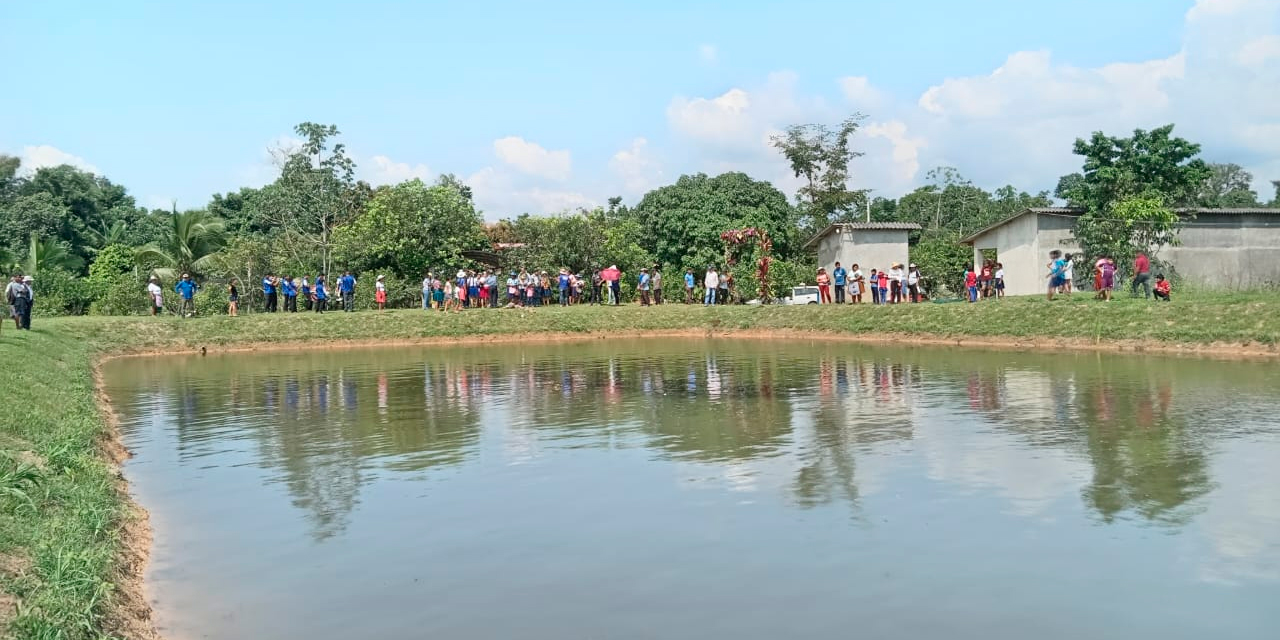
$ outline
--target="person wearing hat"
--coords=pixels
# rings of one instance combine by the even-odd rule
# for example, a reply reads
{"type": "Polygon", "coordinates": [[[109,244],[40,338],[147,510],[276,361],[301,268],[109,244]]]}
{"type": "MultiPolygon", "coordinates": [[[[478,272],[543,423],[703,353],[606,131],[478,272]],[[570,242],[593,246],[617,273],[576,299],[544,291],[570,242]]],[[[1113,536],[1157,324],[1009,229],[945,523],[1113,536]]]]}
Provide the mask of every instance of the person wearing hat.
{"type": "Polygon", "coordinates": [[[193,317],[195,314],[194,299],[194,295],[198,288],[196,284],[191,278],[190,274],[184,273],[181,278],[175,285],[175,292],[179,294],[181,302],[179,314],[182,317],[193,317]]]}
{"type": "Polygon", "coordinates": [[[31,284],[33,280],[30,276],[23,277],[15,274],[6,288],[6,298],[10,306],[10,312],[14,320],[17,329],[30,329],[30,311],[32,303],[33,291],[31,284]]]}
{"type": "Polygon", "coordinates": [[[655,263],[652,269],[651,281],[653,296],[653,301],[655,305],[660,305],[663,303],[662,282],[662,276],[659,264],[655,263]]]}
{"type": "Polygon", "coordinates": [[[567,268],[561,267],[556,280],[556,287],[558,298],[559,306],[568,306],[569,300],[569,292],[571,283],[571,279],[567,268]]]}
{"type": "Polygon", "coordinates": [[[641,268],[638,280],[638,288],[642,306],[650,306],[650,294],[652,286],[652,280],[648,268],[641,268]]]}
{"type": "Polygon", "coordinates": [[[375,300],[378,310],[384,310],[387,297],[385,279],[385,275],[378,275],[375,282],[375,300]]]}
{"type": "Polygon", "coordinates": [[[920,302],[920,287],[921,275],[917,266],[915,263],[909,263],[908,270],[906,278],[910,301],[914,303],[920,302]]]}
{"type": "Polygon", "coordinates": [[[21,290],[22,284],[22,278],[18,275],[12,275],[6,286],[5,295],[7,304],[9,305],[9,316],[14,319],[16,329],[21,329],[21,317],[18,311],[17,306],[16,297],[21,290]]]}
{"type": "Polygon", "coordinates": [[[150,308],[152,316],[157,316],[163,308],[162,290],[158,276],[152,275],[149,279],[147,287],[150,308]]]}
{"type": "Polygon", "coordinates": [[[34,304],[34,278],[30,275],[23,276],[23,287],[25,288],[26,306],[22,316],[22,323],[23,329],[30,330],[31,320],[31,315],[34,304]]]}

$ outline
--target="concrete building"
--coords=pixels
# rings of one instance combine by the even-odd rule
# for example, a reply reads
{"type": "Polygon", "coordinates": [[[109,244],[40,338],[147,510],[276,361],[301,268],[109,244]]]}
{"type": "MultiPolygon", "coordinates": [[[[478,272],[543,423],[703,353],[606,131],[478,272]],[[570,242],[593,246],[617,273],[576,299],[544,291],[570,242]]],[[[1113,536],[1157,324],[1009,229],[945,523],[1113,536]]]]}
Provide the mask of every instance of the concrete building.
{"type": "MultiPolygon", "coordinates": [[[[1223,208],[1219,209],[1189,209],[1181,212],[1187,217],[1179,234],[1180,246],[1161,248],[1153,257],[1168,263],[1184,280],[1221,288],[1240,288],[1280,285],[1280,208],[1223,208]]],[[[963,238],[960,242],[972,246],[975,264],[980,264],[985,256],[993,257],[1004,265],[1007,296],[1043,293],[1049,252],[1055,248],[1071,254],[1081,251],[1073,235],[1074,224],[1083,210],[1068,208],[1035,208],[1023,211],[963,238]]],[[[1089,274],[1077,274],[1078,286],[1093,282],[1089,274]]]]}
{"type": "Polygon", "coordinates": [[[817,250],[817,266],[825,268],[829,274],[838,260],[847,270],[854,264],[859,264],[864,272],[869,272],[870,268],[889,269],[894,262],[908,265],[908,232],[915,230],[921,230],[921,226],[914,223],[855,223],[833,223],[817,234],[804,245],[805,250],[817,250]]]}

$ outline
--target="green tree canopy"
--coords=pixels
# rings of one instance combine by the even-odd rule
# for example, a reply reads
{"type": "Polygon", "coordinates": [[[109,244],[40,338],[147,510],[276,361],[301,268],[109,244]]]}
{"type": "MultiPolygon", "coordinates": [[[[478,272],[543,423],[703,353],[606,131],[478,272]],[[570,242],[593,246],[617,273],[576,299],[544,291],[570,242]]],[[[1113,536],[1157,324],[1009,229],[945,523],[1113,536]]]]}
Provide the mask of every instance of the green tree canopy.
{"type": "Polygon", "coordinates": [[[1109,137],[1099,130],[1089,140],[1077,139],[1072,150],[1084,158],[1083,171],[1079,178],[1067,176],[1059,182],[1059,195],[1070,202],[1087,208],[1091,214],[1102,215],[1124,200],[1134,197],[1159,198],[1168,206],[1174,207],[1194,205],[1198,194],[1212,174],[1210,167],[1196,156],[1200,151],[1199,145],[1171,135],[1175,126],[1171,124],[1148,131],[1137,129],[1130,138],[1109,137]]]}
{"type": "Polygon", "coordinates": [[[168,227],[158,241],[147,244],[138,250],[136,257],[140,265],[157,265],[156,271],[167,279],[173,279],[186,272],[195,277],[203,274],[212,263],[213,256],[226,245],[227,238],[223,222],[202,210],[191,210],[183,212],[172,212],[168,227]]]}
{"type": "Polygon", "coordinates": [[[796,226],[796,213],[784,194],[767,182],[753,180],[745,174],[735,172],[712,177],[702,174],[680,176],[676,183],[650,191],[628,215],[638,222],[643,235],[640,245],[661,263],[669,267],[704,269],[709,265],[722,263],[724,247],[719,235],[728,229],[756,227],[765,229],[773,239],[775,254],[784,259],[797,255],[803,241],[796,226]]]}
{"type": "Polygon", "coordinates": [[[449,185],[428,186],[417,178],[391,187],[379,189],[365,211],[353,220],[337,229],[334,235],[335,255],[343,262],[343,266],[357,271],[387,268],[402,279],[420,277],[429,269],[453,268],[468,261],[462,255],[463,251],[488,248],[481,217],[471,202],[461,190],[449,185]]]}
{"type": "Polygon", "coordinates": [[[1239,165],[1232,163],[1215,163],[1208,165],[1211,172],[1202,185],[1196,199],[1196,204],[1205,207],[1255,207],[1262,206],[1257,194],[1252,188],[1253,176],[1239,165]]]}
{"type": "Polygon", "coordinates": [[[850,169],[849,164],[853,158],[860,157],[863,153],[850,149],[850,140],[866,116],[856,113],[843,121],[834,131],[824,124],[791,125],[782,134],[770,137],[772,145],[786,157],[796,177],[803,178],[805,183],[796,194],[802,206],[802,230],[810,236],[833,222],[850,217],[849,213],[865,202],[866,191],[849,190],[850,169]]]}

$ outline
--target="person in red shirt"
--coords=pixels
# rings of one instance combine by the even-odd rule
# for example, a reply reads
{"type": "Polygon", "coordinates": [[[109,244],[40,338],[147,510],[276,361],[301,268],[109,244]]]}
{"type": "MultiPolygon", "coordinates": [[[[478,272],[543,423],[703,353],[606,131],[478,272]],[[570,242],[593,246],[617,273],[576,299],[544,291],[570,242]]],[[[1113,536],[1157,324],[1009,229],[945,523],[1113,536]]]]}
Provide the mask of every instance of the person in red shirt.
{"type": "Polygon", "coordinates": [[[830,279],[824,268],[819,268],[816,277],[816,282],[819,290],[820,298],[820,304],[832,304],[832,299],[830,289],[830,279]]]}
{"type": "Polygon", "coordinates": [[[1170,301],[1170,297],[1171,287],[1169,281],[1168,282],[1162,274],[1156,274],[1156,282],[1154,290],[1154,295],[1157,300],[1170,301]]]}
{"type": "Polygon", "coordinates": [[[978,277],[972,265],[968,265],[964,274],[965,286],[968,292],[969,300],[970,304],[976,302],[978,298],[978,277]]]}
{"type": "Polygon", "coordinates": [[[1139,252],[1136,257],[1134,263],[1134,276],[1131,285],[1131,297],[1137,297],[1137,288],[1141,285],[1144,290],[1144,297],[1150,299],[1152,295],[1150,277],[1150,263],[1148,258],[1144,253],[1139,252]]]}
{"type": "Polygon", "coordinates": [[[889,304],[888,292],[889,280],[887,271],[881,269],[878,275],[878,287],[880,299],[880,304],[889,304]]]}

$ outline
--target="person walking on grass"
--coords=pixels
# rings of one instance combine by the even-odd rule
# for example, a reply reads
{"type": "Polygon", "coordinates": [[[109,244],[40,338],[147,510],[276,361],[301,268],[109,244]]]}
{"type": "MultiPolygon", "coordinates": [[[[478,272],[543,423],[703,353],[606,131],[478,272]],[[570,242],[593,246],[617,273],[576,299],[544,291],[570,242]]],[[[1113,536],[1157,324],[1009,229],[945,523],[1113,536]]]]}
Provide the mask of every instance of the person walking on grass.
{"type": "Polygon", "coordinates": [[[326,310],[328,293],[326,289],[324,274],[316,276],[313,289],[314,307],[315,313],[322,313],[326,310]]]}
{"type": "Polygon", "coordinates": [[[385,308],[387,297],[387,292],[384,275],[378,275],[375,281],[375,302],[378,310],[380,311],[385,310],[385,308]]]}
{"type": "Polygon", "coordinates": [[[149,279],[147,289],[152,316],[157,316],[163,308],[163,296],[159,278],[153,275],[149,279]]]}
{"type": "Polygon", "coordinates": [[[1131,285],[1131,297],[1136,297],[1139,286],[1143,287],[1144,299],[1151,299],[1150,260],[1143,252],[1139,252],[1136,257],[1134,263],[1134,276],[1131,285]]]}
{"type": "Polygon", "coordinates": [[[1052,250],[1050,253],[1051,262],[1047,265],[1049,272],[1047,276],[1048,282],[1047,300],[1052,301],[1056,291],[1060,290],[1064,283],[1063,274],[1065,267],[1065,260],[1062,259],[1062,253],[1058,250],[1052,250]]]}
{"type": "Polygon", "coordinates": [[[836,304],[844,304],[846,301],[846,291],[848,284],[848,271],[837,261],[831,275],[834,288],[834,300],[836,304]]]}
{"type": "Polygon", "coordinates": [[[339,279],[338,288],[343,307],[343,312],[354,312],[354,300],[356,283],[356,279],[348,269],[339,279]]]}
{"type": "Polygon", "coordinates": [[[1170,283],[1162,274],[1157,274],[1154,290],[1154,296],[1157,301],[1170,301],[1171,288],[1170,283]]]}
{"type": "Polygon", "coordinates": [[[182,317],[193,317],[195,314],[195,310],[193,297],[198,288],[196,284],[191,278],[189,274],[183,273],[181,278],[175,285],[175,292],[179,294],[180,298],[180,308],[179,315],[182,317]]]}
{"type": "Polygon", "coordinates": [[[237,280],[233,277],[228,284],[228,313],[229,317],[238,317],[238,300],[239,298],[237,284],[237,280]]]}
{"type": "Polygon", "coordinates": [[[25,295],[25,309],[21,311],[22,323],[22,328],[29,331],[31,327],[31,317],[34,305],[34,279],[32,275],[27,275],[22,278],[22,284],[25,295]]]}

